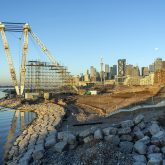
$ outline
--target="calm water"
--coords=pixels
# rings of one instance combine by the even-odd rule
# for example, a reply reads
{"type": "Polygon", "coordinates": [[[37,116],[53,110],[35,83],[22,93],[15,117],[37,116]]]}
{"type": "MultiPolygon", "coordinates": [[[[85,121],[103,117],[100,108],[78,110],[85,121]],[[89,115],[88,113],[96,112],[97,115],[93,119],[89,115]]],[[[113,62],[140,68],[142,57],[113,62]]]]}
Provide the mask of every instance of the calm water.
{"type": "MultiPolygon", "coordinates": [[[[23,112],[12,110],[8,108],[2,109],[2,107],[0,107],[1,111],[0,109],[0,164],[2,164],[4,154],[12,143],[15,138],[21,131],[22,130],[36,117],[36,114],[32,112],[23,112]]],[[[4,95],[4,93],[0,92],[0,97],[2,98],[4,95]]]]}

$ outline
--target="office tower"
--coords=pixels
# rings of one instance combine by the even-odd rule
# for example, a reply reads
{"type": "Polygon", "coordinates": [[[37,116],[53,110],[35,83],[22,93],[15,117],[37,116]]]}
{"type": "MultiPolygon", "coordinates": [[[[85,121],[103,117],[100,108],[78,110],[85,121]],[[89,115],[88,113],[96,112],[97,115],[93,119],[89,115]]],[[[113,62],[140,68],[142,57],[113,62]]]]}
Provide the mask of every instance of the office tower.
{"type": "Polygon", "coordinates": [[[127,65],[126,66],[126,74],[124,75],[129,76],[133,76],[133,65],[129,65],[131,64],[127,65]]]}
{"type": "Polygon", "coordinates": [[[157,58],[154,62],[154,71],[162,70],[162,59],[161,58],[157,58]]]}
{"type": "Polygon", "coordinates": [[[84,76],[84,81],[88,81],[86,82],[90,81],[90,77],[89,70],[87,70],[86,74],[84,76]]]}
{"type": "Polygon", "coordinates": [[[150,64],[152,65],[149,65],[149,72],[152,73],[156,70],[155,69],[154,64],[150,64]]]}
{"type": "Polygon", "coordinates": [[[125,76],[126,66],[126,59],[119,59],[118,62],[118,77],[122,77],[125,76]]]}
{"type": "Polygon", "coordinates": [[[108,64],[105,64],[105,79],[108,80],[109,80],[110,76],[110,68],[108,64]]]}
{"type": "Polygon", "coordinates": [[[90,77],[92,82],[95,82],[96,80],[96,70],[92,65],[90,68],[90,77]]]}
{"type": "Polygon", "coordinates": [[[100,74],[100,73],[96,71],[96,81],[101,81],[100,74]]]}
{"type": "Polygon", "coordinates": [[[142,76],[148,76],[149,74],[149,68],[147,67],[143,67],[141,68],[142,76]]]}
{"type": "Polygon", "coordinates": [[[132,76],[135,77],[140,76],[140,71],[138,66],[134,66],[133,69],[133,71],[132,76]]]}
{"type": "Polygon", "coordinates": [[[110,67],[110,78],[113,79],[114,79],[117,74],[117,65],[112,65],[114,66],[110,67]]]}

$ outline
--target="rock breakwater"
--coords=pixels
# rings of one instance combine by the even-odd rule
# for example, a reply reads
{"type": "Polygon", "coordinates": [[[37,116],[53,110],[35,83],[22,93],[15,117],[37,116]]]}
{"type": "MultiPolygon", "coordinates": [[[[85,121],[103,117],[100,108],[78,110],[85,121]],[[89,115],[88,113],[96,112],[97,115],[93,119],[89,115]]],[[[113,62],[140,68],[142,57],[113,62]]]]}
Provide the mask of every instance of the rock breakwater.
{"type": "Polygon", "coordinates": [[[57,131],[56,129],[60,126],[61,122],[61,120],[65,114],[64,108],[58,105],[57,105],[50,103],[46,104],[42,103],[43,104],[29,105],[24,105],[17,109],[21,110],[32,111],[37,113],[37,117],[33,122],[28,128],[24,130],[20,136],[16,138],[16,140],[13,145],[8,154],[6,164],[24,164],[24,165],[28,164],[33,161],[33,163],[34,163],[41,159],[44,155],[44,151],[51,146],[55,145],[56,143],[56,137],[57,131]]]}

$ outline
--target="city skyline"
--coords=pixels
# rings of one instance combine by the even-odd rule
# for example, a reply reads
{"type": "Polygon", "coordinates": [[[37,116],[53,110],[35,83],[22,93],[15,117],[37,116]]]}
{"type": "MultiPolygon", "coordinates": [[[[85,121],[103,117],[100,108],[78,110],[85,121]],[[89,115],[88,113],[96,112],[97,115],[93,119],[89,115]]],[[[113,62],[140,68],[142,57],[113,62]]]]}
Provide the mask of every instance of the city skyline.
{"type": "MultiPolygon", "coordinates": [[[[127,59],[122,59],[118,59],[118,61],[115,62],[117,63],[113,63],[115,64],[110,65],[106,62],[102,61],[103,63],[103,71],[106,73],[107,72],[106,69],[107,71],[106,67],[109,66],[110,71],[113,67],[114,66],[118,67],[119,63],[118,65],[118,62],[120,60],[125,60],[125,64],[126,66],[137,67],[140,69],[140,75],[143,75],[142,71],[143,73],[142,69],[145,68],[145,69],[148,68],[149,72],[154,72],[154,69],[153,68],[149,68],[153,66],[154,67],[156,66],[154,66],[157,60],[158,65],[157,63],[157,65],[158,69],[157,67],[155,70],[161,70],[162,68],[165,69],[165,62],[163,58],[158,57],[153,60],[155,61],[150,62],[152,63],[145,66],[140,66],[132,64],[127,61],[127,59]]],[[[94,67],[94,68],[97,72],[101,72],[101,66],[100,64],[100,68],[96,68],[94,64],[93,66],[92,64],[87,68],[85,69],[87,70],[83,70],[85,71],[78,74],[79,75],[86,73],[88,70],[89,72],[89,67],[94,67]]],[[[117,69],[116,67],[117,71],[116,76],[118,73],[119,68],[117,69]]]]}
{"type": "MultiPolygon", "coordinates": [[[[68,1],[64,0],[60,1],[43,2],[30,0],[26,5],[26,10],[25,5],[21,0],[17,0],[13,3],[6,0],[1,3],[3,7],[0,12],[1,16],[1,21],[24,22],[28,22],[32,28],[38,35],[59,62],[67,66],[70,72],[75,75],[85,71],[91,64],[95,64],[96,68],[100,69],[100,60],[101,56],[109,65],[113,65],[119,59],[125,58],[130,64],[137,65],[141,67],[150,64],[158,57],[163,58],[165,53],[165,31],[164,33],[165,26],[164,19],[165,13],[164,8],[165,2],[161,0],[156,1],[152,0],[148,0],[144,1],[140,0],[133,1],[129,0],[120,0],[116,1],[108,0],[103,1],[99,0],[83,1],[70,0],[68,1]],[[39,12],[35,12],[37,8],[39,12]]],[[[18,76],[20,61],[20,52],[21,52],[19,40],[20,35],[11,34],[7,34],[8,39],[18,76]]],[[[1,65],[0,74],[0,83],[6,82],[11,83],[8,66],[2,45],[0,41],[0,67],[1,65]]],[[[43,55],[39,53],[29,38],[29,52],[28,57],[33,60],[41,58],[44,60],[43,55]]]]}

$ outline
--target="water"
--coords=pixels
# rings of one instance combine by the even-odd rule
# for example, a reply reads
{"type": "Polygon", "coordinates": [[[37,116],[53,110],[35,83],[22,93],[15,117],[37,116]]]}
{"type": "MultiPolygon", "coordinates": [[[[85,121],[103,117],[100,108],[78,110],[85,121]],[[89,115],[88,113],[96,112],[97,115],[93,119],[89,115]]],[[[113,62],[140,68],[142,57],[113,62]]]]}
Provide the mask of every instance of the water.
{"type": "Polygon", "coordinates": [[[4,89],[0,89],[0,99],[4,97],[5,97],[6,93],[2,92],[3,90],[4,89]]]}
{"type": "MultiPolygon", "coordinates": [[[[26,112],[16,111],[8,108],[4,108],[0,107],[0,164],[4,163],[3,162],[4,155],[5,153],[12,144],[16,136],[21,133],[21,132],[36,116],[36,114],[32,112],[26,112]]],[[[0,91],[0,98],[4,97],[5,94],[4,93],[0,91]]]]}

